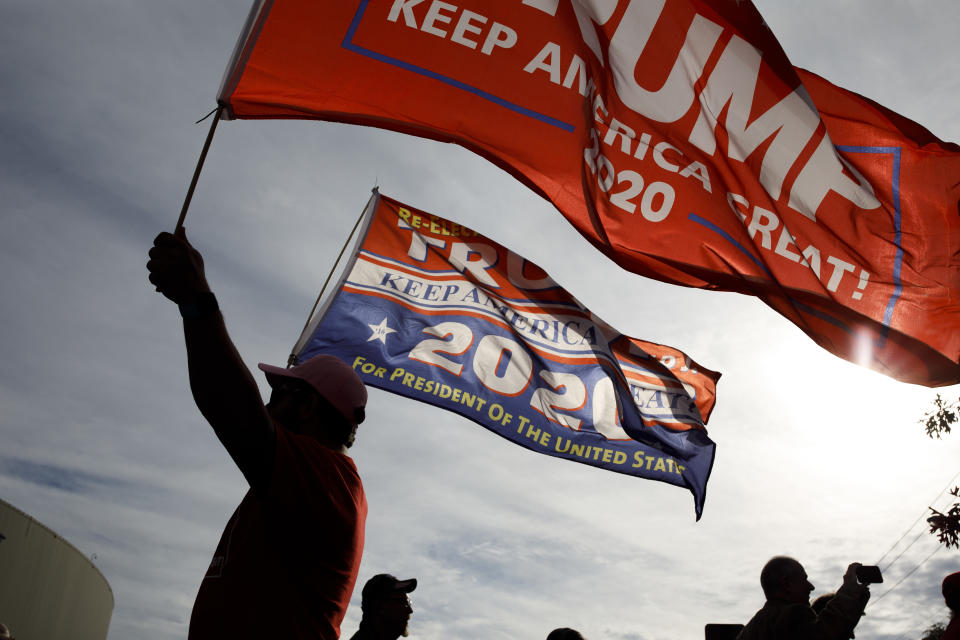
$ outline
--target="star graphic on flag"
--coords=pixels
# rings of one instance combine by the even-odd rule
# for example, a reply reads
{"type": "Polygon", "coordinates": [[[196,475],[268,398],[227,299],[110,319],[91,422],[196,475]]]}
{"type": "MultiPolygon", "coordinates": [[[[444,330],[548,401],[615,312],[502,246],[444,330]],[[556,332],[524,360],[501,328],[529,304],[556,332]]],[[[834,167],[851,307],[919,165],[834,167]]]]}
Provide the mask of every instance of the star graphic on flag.
{"type": "Polygon", "coordinates": [[[372,332],[367,341],[380,340],[384,345],[386,342],[386,336],[397,331],[387,326],[387,317],[384,317],[380,324],[368,324],[372,332]]]}

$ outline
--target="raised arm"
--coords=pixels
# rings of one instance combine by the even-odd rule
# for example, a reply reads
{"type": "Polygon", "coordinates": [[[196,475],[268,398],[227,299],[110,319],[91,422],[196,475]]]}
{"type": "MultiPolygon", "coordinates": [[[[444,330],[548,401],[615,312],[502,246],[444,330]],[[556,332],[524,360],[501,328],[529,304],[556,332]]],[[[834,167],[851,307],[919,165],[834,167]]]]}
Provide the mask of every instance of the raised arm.
{"type": "Polygon", "coordinates": [[[190,384],[196,404],[252,487],[259,492],[265,487],[271,474],[275,440],[274,428],[260,395],[256,382],[242,360],[227,332],[223,319],[205,276],[202,256],[190,244],[182,227],[176,234],[160,233],[156,238],[147,263],[150,281],[158,291],[178,305],[182,316],[187,352],[190,384]]]}
{"type": "Polygon", "coordinates": [[[864,585],[859,584],[857,577],[857,569],[861,563],[852,563],[848,567],[843,578],[843,583],[834,596],[826,605],[818,620],[821,630],[821,637],[828,638],[839,638],[843,640],[852,636],[854,628],[860,620],[870,596],[869,589],[864,585]]]}
{"type": "Polygon", "coordinates": [[[856,570],[860,563],[852,563],[848,568],[844,576],[843,583],[831,600],[827,604],[818,616],[807,604],[796,604],[791,606],[777,624],[776,637],[791,640],[849,640],[862,615],[870,594],[868,589],[857,581],[856,570]]]}

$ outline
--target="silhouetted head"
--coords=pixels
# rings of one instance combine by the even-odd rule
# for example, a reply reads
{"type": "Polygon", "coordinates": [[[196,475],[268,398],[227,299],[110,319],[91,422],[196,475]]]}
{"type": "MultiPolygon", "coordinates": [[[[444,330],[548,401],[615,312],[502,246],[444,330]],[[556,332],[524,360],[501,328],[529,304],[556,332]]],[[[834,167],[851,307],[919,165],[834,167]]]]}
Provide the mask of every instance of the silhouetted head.
{"type": "Polygon", "coordinates": [[[761,586],[767,599],[776,599],[791,603],[809,603],[809,597],[814,588],[810,582],[804,569],[798,561],[792,558],[784,556],[778,556],[769,560],[761,571],[761,586]]]}
{"type": "Polygon", "coordinates": [[[579,632],[570,628],[557,628],[549,633],[546,640],[585,640],[579,632]]]}
{"type": "Polygon", "coordinates": [[[948,607],[954,612],[960,612],[960,572],[955,572],[945,577],[942,583],[942,593],[948,607]]]}
{"type": "Polygon", "coordinates": [[[389,574],[378,574],[368,580],[362,589],[362,619],[359,627],[368,631],[377,638],[388,640],[394,640],[399,637],[408,635],[408,622],[413,611],[408,594],[417,588],[417,579],[400,580],[389,574]]]}
{"type": "Polygon", "coordinates": [[[14,640],[13,636],[10,631],[8,627],[2,623],[0,623],[0,640],[14,640]]]}
{"type": "Polygon", "coordinates": [[[349,448],[353,443],[357,427],[364,420],[367,395],[366,387],[358,375],[347,363],[332,355],[321,354],[313,357],[299,365],[286,369],[260,363],[259,367],[265,374],[272,391],[267,409],[271,417],[296,433],[310,435],[335,448],[349,448]]]}

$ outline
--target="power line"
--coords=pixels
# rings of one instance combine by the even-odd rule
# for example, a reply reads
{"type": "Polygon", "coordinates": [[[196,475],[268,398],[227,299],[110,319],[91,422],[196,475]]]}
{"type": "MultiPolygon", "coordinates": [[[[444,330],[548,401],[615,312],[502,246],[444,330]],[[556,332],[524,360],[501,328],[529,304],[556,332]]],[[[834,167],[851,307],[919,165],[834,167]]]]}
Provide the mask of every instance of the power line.
{"type": "Polygon", "coordinates": [[[918,541],[921,537],[927,534],[927,530],[921,530],[909,544],[892,560],[881,570],[885,573],[898,559],[918,541]]]}
{"type": "Polygon", "coordinates": [[[868,603],[867,607],[874,605],[898,587],[918,569],[925,563],[935,554],[943,548],[939,543],[930,554],[922,561],[913,568],[888,590],[874,600],[872,600],[868,603]]]}
{"type": "Polygon", "coordinates": [[[935,624],[938,618],[944,623],[949,622],[949,617],[945,618],[944,610],[946,606],[942,603],[930,607],[925,611],[919,613],[923,614],[920,616],[924,621],[919,627],[912,624],[909,632],[912,636],[900,635],[905,640],[915,640],[916,637],[920,637],[925,630],[929,628],[931,624],[935,624]]]}
{"type": "MultiPolygon", "coordinates": [[[[881,563],[900,542],[907,536],[917,523],[927,515],[927,509],[925,508],[920,515],[894,544],[879,558],[875,564],[879,566],[881,563]]],[[[930,504],[934,503],[939,497],[951,487],[960,475],[959,471],[951,480],[929,503],[930,504]]],[[[893,561],[887,565],[887,568],[893,564],[893,561]]]]}

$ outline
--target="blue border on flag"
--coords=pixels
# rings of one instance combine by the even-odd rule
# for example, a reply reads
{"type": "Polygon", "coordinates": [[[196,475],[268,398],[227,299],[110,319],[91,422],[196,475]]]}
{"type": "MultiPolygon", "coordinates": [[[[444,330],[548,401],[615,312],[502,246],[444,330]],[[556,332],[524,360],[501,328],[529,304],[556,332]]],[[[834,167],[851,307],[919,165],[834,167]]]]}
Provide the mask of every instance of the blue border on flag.
{"type": "Polygon", "coordinates": [[[345,37],[341,46],[353,52],[402,69],[437,80],[458,89],[472,93],[484,99],[515,112],[571,133],[575,131],[574,125],[562,121],[519,105],[455,79],[405,61],[376,52],[353,43],[353,39],[366,10],[369,0],[362,0],[345,37]]]}

